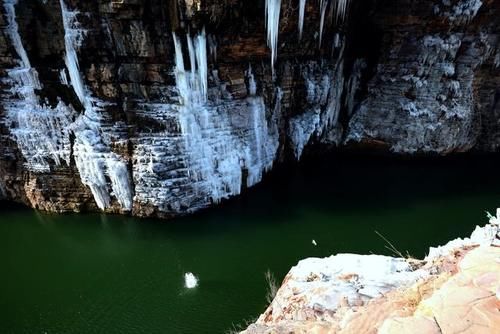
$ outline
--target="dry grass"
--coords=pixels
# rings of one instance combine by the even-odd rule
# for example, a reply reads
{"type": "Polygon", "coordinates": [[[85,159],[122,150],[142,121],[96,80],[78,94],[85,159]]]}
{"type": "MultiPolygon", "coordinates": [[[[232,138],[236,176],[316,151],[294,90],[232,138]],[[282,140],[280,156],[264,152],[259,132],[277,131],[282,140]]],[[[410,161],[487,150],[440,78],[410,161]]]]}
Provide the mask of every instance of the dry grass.
{"type": "Polygon", "coordinates": [[[274,299],[275,298],[279,288],[279,286],[276,279],[270,270],[267,270],[265,274],[265,278],[267,283],[268,289],[266,295],[266,300],[268,304],[271,304],[274,299]]]}
{"type": "Polygon", "coordinates": [[[380,233],[381,232],[376,231],[374,232],[388,244],[384,246],[386,247],[385,248],[392,252],[395,255],[400,258],[403,258],[409,260],[413,260],[416,259],[407,252],[409,251],[407,251],[405,256],[399,249],[397,249],[391,241],[380,233]]]}

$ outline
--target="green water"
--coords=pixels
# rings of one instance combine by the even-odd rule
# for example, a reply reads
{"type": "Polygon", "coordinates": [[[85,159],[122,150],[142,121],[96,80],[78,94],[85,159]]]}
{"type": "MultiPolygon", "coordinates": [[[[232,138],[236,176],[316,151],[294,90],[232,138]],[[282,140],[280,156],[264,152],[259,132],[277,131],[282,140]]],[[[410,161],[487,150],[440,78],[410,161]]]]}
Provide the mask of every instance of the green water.
{"type": "Polygon", "coordinates": [[[0,211],[0,333],[222,333],[236,325],[256,317],[264,310],[266,287],[264,274],[269,268],[280,280],[299,259],[312,256],[327,256],[338,252],[377,253],[390,254],[374,231],[378,231],[389,239],[401,250],[422,257],[429,246],[442,243],[451,238],[468,235],[476,224],[486,223],[484,210],[494,210],[500,203],[500,160],[484,157],[412,161],[346,157],[341,156],[332,161],[321,161],[298,167],[289,172],[278,171],[268,180],[242,198],[225,203],[222,207],[189,217],[172,221],[144,220],[127,217],[96,215],[47,215],[3,203],[0,211]],[[193,290],[183,288],[183,273],[193,271],[200,279],[199,287],[193,290]],[[312,246],[311,239],[317,240],[318,247],[312,246]]]}

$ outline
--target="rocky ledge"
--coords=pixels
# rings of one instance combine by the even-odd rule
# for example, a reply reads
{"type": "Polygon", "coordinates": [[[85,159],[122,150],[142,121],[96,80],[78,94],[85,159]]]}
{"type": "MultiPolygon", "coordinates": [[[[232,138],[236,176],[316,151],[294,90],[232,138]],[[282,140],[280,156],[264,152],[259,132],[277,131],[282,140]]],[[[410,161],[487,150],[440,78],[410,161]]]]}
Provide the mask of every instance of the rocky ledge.
{"type": "Polygon", "coordinates": [[[270,306],[243,334],[267,333],[497,333],[500,326],[500,208],[496,217],[490,217],[490,223],[484,227],[476,227],[470,238],[453,240],[444,246],[430,249],[427,258],[419,260],[372,255],[341,254],[322,259],[312,258],[301,261],[288,273],[270,306]]]}

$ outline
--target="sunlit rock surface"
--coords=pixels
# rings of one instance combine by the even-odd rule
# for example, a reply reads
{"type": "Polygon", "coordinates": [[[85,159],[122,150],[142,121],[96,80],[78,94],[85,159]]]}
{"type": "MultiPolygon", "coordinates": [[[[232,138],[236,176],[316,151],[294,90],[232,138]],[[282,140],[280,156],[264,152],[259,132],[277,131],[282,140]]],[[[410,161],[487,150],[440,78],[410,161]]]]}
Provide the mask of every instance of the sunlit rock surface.
{"type": "Polygon", "coordinates": [[[165,1],[2,0],[0,23],[0,196],[48,211],[101,211],[147,216],[171,217],[191,213],[237,195],[256,184],[279,163],[298,160],[318,149],[358,145],[407,154],[426,152],[445,154],[456,151],[496,152],[500,146],[499,98],[500,74],[500,3],[491,0],[469,1],[406,0],[396,5],[384,0],[260,1],[171,0],[165,1]]]}
{"type": "Polygon", "coordinates": [[[454,240],[443,246],[430,249],[428,257],[422,261],[373,255],[340,254],[324,259],[305,259],[289,272],[271,305],[244,333],[445,333],[496,333],[500,327],[499,299],[500,273],[500,228],[497,217],[492,217],[488,226],[477,227],[470,238],[454,240]]]}

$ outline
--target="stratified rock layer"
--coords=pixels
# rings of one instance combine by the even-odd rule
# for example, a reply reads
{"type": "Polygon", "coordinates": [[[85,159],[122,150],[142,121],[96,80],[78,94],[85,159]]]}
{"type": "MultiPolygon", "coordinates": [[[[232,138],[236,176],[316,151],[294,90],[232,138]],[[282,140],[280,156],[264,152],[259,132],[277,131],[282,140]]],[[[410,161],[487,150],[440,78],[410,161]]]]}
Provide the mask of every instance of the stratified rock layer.
{"type": "Polygon", "coordinates": [[[2,0],[0,24],[0,197],[21,202],[42,210],[62,212],[96,210],[146,216],[170,217],[190,213],[216,204],[260,182],[264,174],[281,161],[300,159],[307,150],[360,143],[371,148],[381,148],[399,153],[429,152],[442,154],[472,150],[495,153],[500,145],[499,99],[500,75],[500,5],[497,1],[379,0],[315,1],[194,1],[174,0],[162,1],[2,0]]]}

